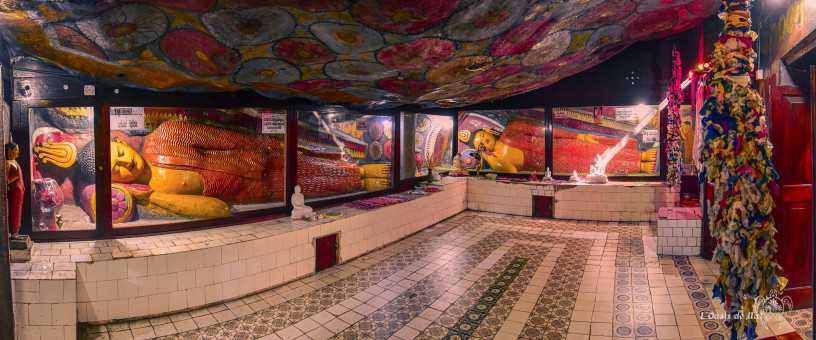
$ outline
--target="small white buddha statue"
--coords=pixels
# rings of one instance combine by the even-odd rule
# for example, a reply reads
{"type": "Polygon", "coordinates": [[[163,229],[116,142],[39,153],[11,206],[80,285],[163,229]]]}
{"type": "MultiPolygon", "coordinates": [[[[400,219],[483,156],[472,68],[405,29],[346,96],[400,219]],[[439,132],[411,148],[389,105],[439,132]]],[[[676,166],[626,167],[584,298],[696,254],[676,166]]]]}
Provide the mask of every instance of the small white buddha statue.
{"type": "Polygon", "coordinates": [[[547,167],[543,178],[540,180],[543,182],[550,182],[552,181],[551,172],[549,167],[547,167]]]}
{"type": "Polygon", "coordinates": [[[572,174],[569,179],[569,182],[577,182],[579,181],[577,173],[577,170],[574,170],[572,174]]]}
{"type": "Polygon", "coordinates": [[[294,191],[295,191],[291,197],[293,208],[291,215],[291,219],[300,219],[312,214],[313,210],[311,207],[305,205],[305,201],[304,196],[301,192],[301,188],[298,184],[294,187],[294,191]]]}

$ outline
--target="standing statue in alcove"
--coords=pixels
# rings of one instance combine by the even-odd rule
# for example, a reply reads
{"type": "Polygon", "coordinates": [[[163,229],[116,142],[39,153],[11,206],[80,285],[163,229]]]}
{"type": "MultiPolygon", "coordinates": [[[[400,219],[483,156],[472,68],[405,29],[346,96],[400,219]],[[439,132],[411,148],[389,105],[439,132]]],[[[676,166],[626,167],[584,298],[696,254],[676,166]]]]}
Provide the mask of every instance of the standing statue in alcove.
{"type": "Polygon", "coordinates": [[[18,239],[18,234],[21,224],[21,219],[24,191],[24,186],[20,167],[16,160],[19,155],[19,150],[18,145],[11,141],[5,145],[6,159],[7,199],[8,201],[8,211],[7,218],[9,230],[12,239],[18,239]]]}

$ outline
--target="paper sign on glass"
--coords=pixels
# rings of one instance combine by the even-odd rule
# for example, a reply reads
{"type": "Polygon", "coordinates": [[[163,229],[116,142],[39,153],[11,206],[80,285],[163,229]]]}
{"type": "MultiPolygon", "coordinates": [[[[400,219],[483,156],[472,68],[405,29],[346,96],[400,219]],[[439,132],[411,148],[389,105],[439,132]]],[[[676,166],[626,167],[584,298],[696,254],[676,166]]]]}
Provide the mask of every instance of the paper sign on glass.
{"type": "Polygon", "coordinates": [[[113,130],[141,130],[145,129],[144,107],[110,107],[109,114],[110,112],[110,128],[113,130]]]}
{"type": "Polygon", "coordinates": [[[365,120],[357,120],[356,123],[356,129],[359,130],[366,130],[367,128],[367,121],[365,120]]]}
{"type": "Polygon", "coordinates": [[[262,134],[281,134],[285,133],[286,124],[286,117],[285,113],[281,113],[278,111],[260,111],[262,122],[262,134]]]}
{"type": "Polygon", "coordinates": [[[619,120],[632,121],[636,120],[636,116],[633,108],[625,107],[617,107],[619,108],[615,108],[616,119],[619,120]]]}
{"type": "Polygon", "coordinates": [[[642,141],[645,143],[649,143],[658,142],[659,140],[660,134],[659,130],[651,129],[649,130],[643,130],[642,133],[642,137],[643,135],[642,141]]]}

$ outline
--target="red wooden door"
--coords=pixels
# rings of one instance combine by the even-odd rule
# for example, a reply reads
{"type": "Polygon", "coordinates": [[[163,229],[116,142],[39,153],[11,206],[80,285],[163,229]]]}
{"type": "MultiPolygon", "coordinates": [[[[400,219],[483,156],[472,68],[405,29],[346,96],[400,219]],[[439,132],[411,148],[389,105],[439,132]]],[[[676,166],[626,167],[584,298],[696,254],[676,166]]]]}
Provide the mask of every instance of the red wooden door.
{"type": "Polygon", "coordinates": [[[701,187],[701,191],[704,195],[701,199],[701,211],[703,215],[702,222],[701,251],[701,257],[710,261],[713,257],[713,254],[717,244],[717,239],[711,236],[711,228],[709,214],[710,214],[709,205],[714,201],[713,194],[713,186],[706,181],[701,187]]]}
{"type": "Polygon", "coordinates": [[[538,217],[553,218],[553,196],[533,196],[533,216],[538,217]]]}
{"type": "Polygon", "coordinates": [[[780,189],[780,197],[773,197],[776,204],[773,214],[778,232],[775,237],[778,245],[777,261],[783,268],[782,276],[790,280],[783,294],[791,297],[795,308],[810,307],[812,303],[813,233],[812,189],[811,128],[810,108],[807,100],[796,86],[773,86],[769,87],[770,105],[767,111],[770,140],[774,146],[772,160],[780,176],[778,182],[780,189]]]}
{"type": "Polygon", "coordinates": [[[316,239],[315,245],[316,251],[316,272],[334,266],[337,262],[337,234],[333,234],[316,239]]]}

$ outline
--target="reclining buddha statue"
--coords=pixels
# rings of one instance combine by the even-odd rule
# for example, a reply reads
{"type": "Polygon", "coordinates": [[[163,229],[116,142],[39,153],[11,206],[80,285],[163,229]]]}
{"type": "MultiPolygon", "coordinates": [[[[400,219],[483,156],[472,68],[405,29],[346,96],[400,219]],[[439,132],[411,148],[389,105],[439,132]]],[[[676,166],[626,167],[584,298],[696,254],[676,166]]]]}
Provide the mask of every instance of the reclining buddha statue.
{"type": "MultiPolygon", "coordinates": [[[[269,135],[247,134],[199,123],[180,121],[165,121],[146,137],[140,154],[123,139],[115,138],[110,142],[111,168],[111,181],[115,183],[147,185],[148,190],[141,190],[125,185],[141,204],[152,210],[193,218],[208,218],[229,216],[231,205],[281,201],[284,195],[284,152],[281,140],[269,135]]],[[[324,196],[363,190],[378,190],[388,187],[389,164],[357,165],[349,162],[319,157],[304,150],[298,153],[297,172],[298,182],[306,197],[324,196]]],[[[79,159],[88,159],[84,154],[79,159]]]]}

